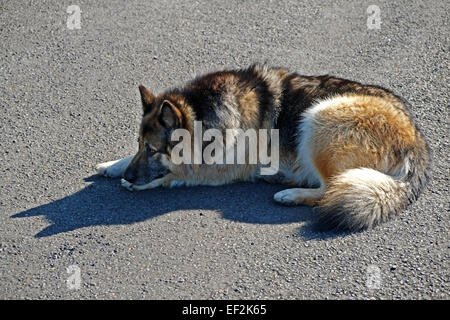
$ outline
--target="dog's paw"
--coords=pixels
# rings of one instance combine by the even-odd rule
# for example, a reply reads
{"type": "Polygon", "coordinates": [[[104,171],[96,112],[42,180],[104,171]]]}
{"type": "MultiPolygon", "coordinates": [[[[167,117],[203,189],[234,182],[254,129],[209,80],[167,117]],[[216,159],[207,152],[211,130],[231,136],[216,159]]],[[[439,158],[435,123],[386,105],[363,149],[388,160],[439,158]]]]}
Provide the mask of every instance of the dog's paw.
{"type": "Polygon", "coordinates": [[[134,191],[135,189],[134,190],[134,185],[128,181],[122,178],[121,181],[121,186],[125,188],[130,191],[134,191]]]}
{"type": "Polygon", "coordinates": [[[125,188],[130,191],[140,191],[157,188],[157,187],[166,186],[167,182],[164,177],[162,178],[156,179],[152,181],[149,183],[140,185],[131,183],[128,181],[122,178],[121,181],[121,186],[125,188]]]}
{"type": "Polygon", "coordinates": [[[122,167],[118,165],[118,161],[116,159],[115,161],[111,161],[103,163],[97,164],[95,167],[97,173],[106,177],[110,177],[112,178],[119,177],[123,173],[123,169],[122,167]]]}
{"type": "Polygon", "coordinates": [[[101,164],[97,164],[95,167],[96,172],[101,175],[106,176],[107,174],[107,170],[108,166],[104,165],[107,163],[99,163],[101,164]]]}
{"type": "Polygon", "coordinates": [[[285,205],[295,205],[299,203],[299,193],[297,189],[286,189],[276,193],[274,196],[274,200],[279,203],[285,205]]]}

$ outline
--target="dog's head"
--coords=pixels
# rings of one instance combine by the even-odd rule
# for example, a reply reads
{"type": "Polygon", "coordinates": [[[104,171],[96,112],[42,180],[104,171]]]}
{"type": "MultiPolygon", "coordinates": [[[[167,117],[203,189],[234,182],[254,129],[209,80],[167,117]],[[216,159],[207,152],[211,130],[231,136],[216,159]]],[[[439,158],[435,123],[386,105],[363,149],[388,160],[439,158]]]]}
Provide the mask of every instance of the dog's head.
{"type": "Polygon", "coordinates": [[[182,114],[174,101],[171,101],[163,97],[155,96],[142,85],[139,88],[142,102],[143,112],[142,122],[140,126],[138,143],[139,147],[138,151],[123,174],[123,178],[130,182],[138,184],[149,182],[168,173],[168,170],[163,165],[161,161],[161,157],[165,157],[170,158],[171,143],[170,138],[172,131],[182,126],[183,118],[182,114]]]}

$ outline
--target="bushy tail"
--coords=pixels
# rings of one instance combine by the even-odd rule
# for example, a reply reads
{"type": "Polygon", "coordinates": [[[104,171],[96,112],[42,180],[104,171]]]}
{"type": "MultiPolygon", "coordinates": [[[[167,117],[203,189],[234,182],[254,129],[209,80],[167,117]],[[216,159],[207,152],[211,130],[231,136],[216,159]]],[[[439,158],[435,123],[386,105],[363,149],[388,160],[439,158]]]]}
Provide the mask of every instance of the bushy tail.
{"type": "Polygon", "coordinates": [[[428,180],[430,172],[430,156],[428,148],[423,148],[417,152],[411,152],[405,158],[401,177],[394,177],[369,168],[350,169],[333,178],[329,183],[323,199],[319,202],[319,224],[322,229],[344,229],[355,231],[370,228],[390,219],[411,203],[416,200],[428,180]]]}

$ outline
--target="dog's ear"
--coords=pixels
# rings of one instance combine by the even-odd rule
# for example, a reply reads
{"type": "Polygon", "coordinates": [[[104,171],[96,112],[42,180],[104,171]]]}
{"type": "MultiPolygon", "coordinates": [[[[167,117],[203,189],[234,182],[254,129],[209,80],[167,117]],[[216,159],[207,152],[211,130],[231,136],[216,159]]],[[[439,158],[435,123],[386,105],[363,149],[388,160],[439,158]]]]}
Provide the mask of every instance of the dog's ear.
{"type": "Polygon", "coordinates": [[[148,90],[142,85],[140,85],[139,88],[143,109],[144,114],[150,111],[155,100],[155,96],[148,90]]]}
{"type": "Polygon", "coordinates": [[[182,123],[182,114],[180,111],[174,104],[167,100],[164,100],[162,104],[161,105],[158,118],[160,122],[164,127],[169,128],[177,128],[181,127],[182,123]]]}

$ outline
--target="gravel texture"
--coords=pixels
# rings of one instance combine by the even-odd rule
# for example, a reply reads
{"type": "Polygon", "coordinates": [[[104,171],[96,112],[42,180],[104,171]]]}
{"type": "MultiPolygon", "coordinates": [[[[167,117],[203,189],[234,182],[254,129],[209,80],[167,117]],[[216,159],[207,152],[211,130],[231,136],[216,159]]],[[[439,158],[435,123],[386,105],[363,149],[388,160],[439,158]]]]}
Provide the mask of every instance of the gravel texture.
{"type": "Polygon", "coordinates": [[[375,1],[381,11],[381,30],[367,29],[367,8],[373,1],[168,1],[1,1],[0,5],[0,154],[1,168],[0,191],[0,298],[5,299],[129,299],[312,299],[449,299],[449,83],[449,1],[375,1]],[[284,66],[303,74],[330,74],[386,87],[406,98],[413,106],[412,111],[434,151],[433,179],[419,200],[396,219],[373,230],[357,233],[317,233],[312,226],[314,211],[306,207],[282,207],[275,204],[271,197],[284,186],[246,183],[217,187],[161,189],[132,193],[121,188],[118,179],[111,180],[95,175],[94,165],[134,153],[141,110],[137,86],[142,83],[156,92],[191,79],[194,75],[227,67],[244,67],[255,61],[284,66]],[[76,3],[81,9],[81,29],[69,30],[66,25],[67,7],[76,3]],[[81,286],[78,290],[67,287],[67,267],[77,264],[81,275],[81,286]],[[377,284],[367,286],[368,279],[377,284]]]}

